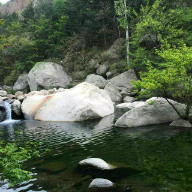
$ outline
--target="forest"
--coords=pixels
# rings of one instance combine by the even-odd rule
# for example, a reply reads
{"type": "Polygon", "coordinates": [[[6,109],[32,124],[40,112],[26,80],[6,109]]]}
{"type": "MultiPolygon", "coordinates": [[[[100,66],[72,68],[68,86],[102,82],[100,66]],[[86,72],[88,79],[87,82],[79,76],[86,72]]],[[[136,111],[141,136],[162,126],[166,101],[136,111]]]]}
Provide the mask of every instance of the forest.
{"type": "MultiPolygon", "coordinates": [[[[135,0],[120,1],[108,0],[103,1],[99,0],[44,0],[37,1],[35,5],[31,2],[25,9],[18,13],[14,13],[11,15],[0,15],[0,81],[7,85],[13,85],[19,75],[24,71],[28,72],[33,67],[36,62],[45,61],[54,61],[59,64],[70,50],[73,56],[78,52],[82,56],[78,63],[83,70],[88,57],[83,53],[108,48],[117,38],[126,38],[126,30],[128,26],[129,38],[127,42],[130,45],[128,54],[125,47],[122,47],[121,62],[116,63],[112,67],[124,72],[128,68],[134,68],[137,72],[146,71],[149,61],[153,67],[162,68],[162,57],[157,53],[159,51],[185,46],[190,47],[192,43],[192,12],[191,1],[181,0],[174,1],[172,0],[135,0]],[[129,55],[130,60],[126,61],[126,54],[129,55]]],[[[71,67],[70,72],[76,70],[71,67]]]]}

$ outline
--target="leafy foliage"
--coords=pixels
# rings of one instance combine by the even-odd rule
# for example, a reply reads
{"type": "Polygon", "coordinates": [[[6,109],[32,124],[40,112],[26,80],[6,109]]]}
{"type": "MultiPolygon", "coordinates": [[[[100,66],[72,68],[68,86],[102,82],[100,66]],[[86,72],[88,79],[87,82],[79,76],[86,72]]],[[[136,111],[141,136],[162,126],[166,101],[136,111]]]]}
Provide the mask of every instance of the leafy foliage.
{"type": "Polygon", "coordinates": [[[186,105],[186,109],[184,113],[179,111],[173,106],[172,106],[180,116],[181,118],[185,119],[189,119],[189,115],[192,104],[192,64],[191,66],[192,60],[192,47],[188,47],[184,44],[183,46],[176,48],[172,48],[165,50],[161,52],[159,50],[158,54],[163,60],[159,68],[155,68],[148,62],[148,71],[141,73],[141,80],[134,83],[137,88],[142,88],[146,91],[142,91],[141,94],[146,94],[149,96],[158,96],[166,98],[166,99],[170,97],[176,100],[181,101],[186,105]]]}
{"type": "Polygon", "coordinates": [[[24,147],[20,147],[16,145],[18,144],[13,143],[9,143],[4,146],[1,142],[0,151],[0,168],[2,171],[3,175],[3,179],[8,179],[9,183],[11,186],[24,181],[28,181],[32,177],[30,172],[23,169],[24,162],[25,162],[33,157],[35,157],[39,156],[39,152],[33,149],[37,146],[35,144],[31,143],[26,143],[28,144],[24,147]]]}

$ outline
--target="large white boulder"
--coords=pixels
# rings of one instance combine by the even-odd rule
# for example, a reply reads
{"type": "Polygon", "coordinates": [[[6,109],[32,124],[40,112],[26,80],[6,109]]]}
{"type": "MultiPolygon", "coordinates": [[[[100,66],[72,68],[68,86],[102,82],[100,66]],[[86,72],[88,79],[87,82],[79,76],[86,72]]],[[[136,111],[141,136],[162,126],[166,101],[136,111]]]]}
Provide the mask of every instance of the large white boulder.
{"type": "Polygon", "coordinates": [[[118,103],[120,103],[122,101],[122,97],[120,92],[119,91],[116,86],[109,82],[105,87],[104,90],[106,90],[109,94],[113,102],[118,103]]]}
{"type": "Polygon", "coordinates": [[[94,85],[98,87],[103,89],[107,84],[109,82],[106,80],[101,76],[93,74],[89,74],[91,75],[88,75],[85,81],[86,82],[94,85]]]}
{"type": "Polygon", "coordinates": [[[67,75],[62,66],[51,62],[40,62],[42,63],[37,63],[31,70],[28,75],[28,81],[30,88],[31,91],[35,91],[39,90],[44,89],[61,88],[59,87],[65,88],[69,85],[72,79],[67,75]]]}
{"type": "Polygon", "coordinates": [[[51,95],[32,95],[27,97],[22,104],[22,110],[26,119],[33,119],[45,121],[81,121],[90,119],[101,118],[114,113],[114,107],[110,97],[108,93],[91,84],[84,82],[71,89],[67,90],[63,92],[59,92],[51,95]]]}
{"type": "Polygon", "coordinates": [[[137,79],[136,75],[133,69],[130,70],[125,72],[121,74],[116,76],[109,81],[116,86],[120,91],[122,95],[127,96],[133,95],[135,94],[134,92],[134,88],[131,82],[132,80],[136,81],[137,79]]]}
{"type": "MultiPolygon", "coordinates": [[[[121,117],[119,118],[115,124],[115,126],[120,127],[134,127],[147,125],[164,123],[174,121],[180,118],[179,116],[170,104],[163,98],[158,98],[154,97],[146,101],[146,105],[144,105],[140,107],[135,108],[127,112],[121,117]]],[[[172,100],[168,100],[180,111],[184,111],[185,106],[184,105],[172,100]]]]}

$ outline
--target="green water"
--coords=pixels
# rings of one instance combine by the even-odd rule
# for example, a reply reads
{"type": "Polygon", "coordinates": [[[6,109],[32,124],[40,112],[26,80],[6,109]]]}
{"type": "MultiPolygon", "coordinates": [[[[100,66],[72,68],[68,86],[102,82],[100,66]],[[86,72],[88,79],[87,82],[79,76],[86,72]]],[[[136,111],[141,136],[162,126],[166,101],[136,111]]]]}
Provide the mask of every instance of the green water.
{"type": "Polygon", "coordinates": [[[1,186],[0,192],[13,192],[17,191],[21,192],[30,191],[28,192],[40,191],[61,192],[65,191],[70,192],[82,192],[87,191],[89,185],[93,178],[98,176],[104,176],[112,180],[117,185],[117,191],[126,191],[125,189],[129,187],[132,188],[132,192],[154,192],[158,191],[183,192],[187,192],[192,191],[192,131],[181,128],[171,128],[166,124],[142,127],[123,129],[113,127],[113,115],[101,120],[81,122],[82,123],[62,123],[50,122],[28,121],[22,121],[18,123],[5,125],[0,125],[0,138],[6,141],[14,141],[18,142],[22,145],[25,141],[37,141],[43,142],[39,150],[43,153],[42,158],[34,159],[28,163],[26,169],[33,171],[33,178],[30,182],[25,182],[11,189],[6,185],[1,186]],[[103,175],[103,173],[81,173],[76,171],[78,162],[89,157],[101,158],[107,162],[118,166],[123,167],[120,172],[107,173],[103,175]],[[50,153],[43,152],[45,148],[51,149],[50,153]]]}

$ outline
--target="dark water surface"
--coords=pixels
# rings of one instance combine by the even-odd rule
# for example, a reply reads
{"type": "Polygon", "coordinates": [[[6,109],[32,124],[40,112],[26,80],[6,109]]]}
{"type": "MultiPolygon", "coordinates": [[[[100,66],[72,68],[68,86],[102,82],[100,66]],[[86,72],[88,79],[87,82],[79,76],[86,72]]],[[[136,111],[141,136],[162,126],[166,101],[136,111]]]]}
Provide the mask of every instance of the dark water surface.
{"type": "Polygon", "coordinates": [[[21,121],[18,123],[4,125],[0,125],[0,139],[7,142],[12,141],[19,142],[21,145],[27,141],[40,142],[42,143],[39,150],[43,153],[41,158],[34,159],[28,163],[27,169],[33,172],[33,178],[29,181],[16,186],[15,188],[8,188],[7,184],[0,187],[0,192],[31,192],[38,191],[43,192],[47,191],[54,192],[82,192],[87,191],[89,185],[93,178],[102,173],[88,174],[83,174],[76,171],[76,167],[78,162],[89,157],[101,158],[107,162],[123,168],[119,172],[107,173],[106,177],[110,178],[116,184],[118,191],[125,191],[128,187],[132,188],[132,192],[155,192],[157,191],[164,192],[168,191],[173,192],[187,192],[192,191],[192,131],[181,128],[171,128],[166,124],[141,127],[124,129],[113,127],[114,116],[110,116],[100,120],[72,123],[49,122],[31,121],[21,121]],[[44,149],[50,149],[51,153],[44,153],[44,149]]]}

